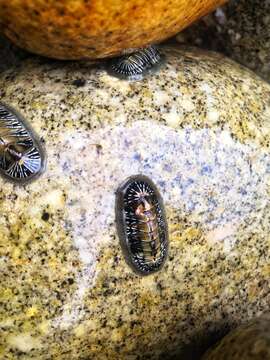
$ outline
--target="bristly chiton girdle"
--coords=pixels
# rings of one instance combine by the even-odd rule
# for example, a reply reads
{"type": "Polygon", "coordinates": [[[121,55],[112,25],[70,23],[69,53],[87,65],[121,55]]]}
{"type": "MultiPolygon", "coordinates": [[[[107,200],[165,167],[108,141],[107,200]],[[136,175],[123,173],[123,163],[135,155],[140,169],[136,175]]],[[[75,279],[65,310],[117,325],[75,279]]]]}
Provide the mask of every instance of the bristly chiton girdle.
{"type": "Polygon", "coordinates": [[[132,53],[128,54],[112,59],[108,64],[108,72],[112,75],[121,79],[136,81],[142,80],[146,76],[157,71],[164,62],[164,57],[157,48],[153,46],[148,47],[143,49],[140,49],[132,53]]]}
{"type": "Polygon", "coordinates": [[[0,174],[7,179],[19,184],[23,184],[35,178],[41,174],[45,165],[45,157],[44,152],[36,136],[30,127],[18,112],[5,104],[0,103],[0,174]]]}
{"type": "Polygon", "coordinates": [[[127,262],[136,273],[142,275],[149,275],[161,269],[166,260],[169,246],[167,222],[162,198],[156,186],[148,177],[141,175],[137,175],[128,178],[118,189],[116,195],[116,224],[121,246],[127,262]]]}

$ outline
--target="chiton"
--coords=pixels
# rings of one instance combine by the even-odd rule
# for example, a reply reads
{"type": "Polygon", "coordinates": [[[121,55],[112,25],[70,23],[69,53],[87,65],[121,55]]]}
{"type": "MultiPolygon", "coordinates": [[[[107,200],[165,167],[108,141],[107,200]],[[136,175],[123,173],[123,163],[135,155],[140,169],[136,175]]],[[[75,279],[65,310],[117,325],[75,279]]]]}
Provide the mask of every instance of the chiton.
{"type": "Polygon", "coordinates": [[[22,184],[34,179],[42,173],[45,165],[45,159],[44,152],[36,136],[30,127],[18,112],[5,104],[0,103],[0,174],[9,180],[22,184]]]}
{"type": "Polygon", "coordinates": [[[168,227],[162,198],[156,186],[148,177],[141,175],[137,175],[128,178],[118,189],[116,195],[116,224],[121,246],[127,262],[136,273],[142,275],[147,275],[155,272],[161,269],[165,262],[167,257],[169,244],[168,239],[168,227]]]}
{"type": "Polygon", "coordinates": [[[163,56],[156,47],[150,46],[144,49],[141,49],[133,53],[121,56],[117,58],[112,59],[109,63],[109,73],[121,79],[132,80],[141,80],[148,74],[153,72],[157,70],[163,61],[163,56]]]}

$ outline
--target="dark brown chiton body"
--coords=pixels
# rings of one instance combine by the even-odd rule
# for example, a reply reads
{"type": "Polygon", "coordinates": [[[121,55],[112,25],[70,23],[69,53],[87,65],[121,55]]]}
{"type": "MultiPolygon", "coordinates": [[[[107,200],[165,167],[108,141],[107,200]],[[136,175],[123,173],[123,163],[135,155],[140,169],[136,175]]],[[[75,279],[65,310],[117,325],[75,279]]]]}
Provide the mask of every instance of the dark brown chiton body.
{"type": "Polygon", "coordinates": [[[22,117],[13,109],[4,104],[0,103],[0,175],[4,176],[7,179],[18,183],[23,184],[35,178],[40,175],[44,168],[45,157],[42,148],[33,132],[22,117]]]}
{"type": "Polygon", "coordinates": [[[141,175],[137,175],[129,178],[120,186],[117,192],[116,205],[116,220],[118,233],[123,251],[127,262],[135,272],[141,275],[147,275],[155,272],[161,269],[167,257],[168,251],[168,229],[163,202],[160,194],[157,188],[154,184],[148,177],[141,175]]]}

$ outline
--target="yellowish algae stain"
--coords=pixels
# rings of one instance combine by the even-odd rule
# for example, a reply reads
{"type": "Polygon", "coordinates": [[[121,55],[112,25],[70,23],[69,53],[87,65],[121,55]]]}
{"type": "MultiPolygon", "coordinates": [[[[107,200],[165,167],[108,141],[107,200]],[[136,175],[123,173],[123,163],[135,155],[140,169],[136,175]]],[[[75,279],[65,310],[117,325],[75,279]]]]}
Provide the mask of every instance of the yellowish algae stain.
{"type": "Polygon", "coordinates": [[[4,192],[0,190],[2,222],[5,218],[4,228],[8,229],[0,239],[1,259],[5,259],[4,266],[12,267],[14,271],[8,273],[4,270],[1,277],[0,298],[3,305],[0,310],[1,324],[4,330],[1,340],[1,348],[3,353],[10,348],[25,353],[32,351],[41,351],[44,345],[42,338],[51,331],[51,319],[61,313],[63,304],[74,292],[77,286],[75,281],[78,266],[80,267],[77,252],[74,248],[71,239],[71,234],[62,226],[62,222],[65,217],[65,201],[64,190],[56,189],[51,192],[44,189],[44,193],[32,194],[33,199],[27,203],[26,194],[13,203],[10,199],[9,191],[4,192]],[[44,211],[50,215],[43,220],[44,211]],[[72,259],[77,266],[71,267],[72,259]],[[13,212],[15,207],[21,210],[13,212]],[[5,216],[10,213],[17,216],[5,216]],[[4,311],[7,307],[10,311],[4,311]],[[21,324],[18,328],[16,324],[21,324]]]}
{"type": "Polygon", "coordinates": [[[45,320],[40,323],[39,322],[37,329],[38,327],[38,332],[42,335],[40,336],[48,335],[51,329],[51,321],[49,320],[45,320]]]}
{"type": "Polygon", "coordinates": [[[39,310],[37,306],[32,306],[28,308],[25,313],[26,317],[30,318],[36,316],[39,312],[39,310]]]}
{"type": "Polygon", "coordinates": [[[42,101],[32,101],[31,106],[34,110],[46,110],[47,106],[46,102],[42,101]]]}
{"type": "Polygon", "coordinates": [[[12,289],[8,288],[2,288],[4,289],[0,289],[0,300],[2,301],[6,301],[10,300],[13,296],[13,292],[12,289]]]}

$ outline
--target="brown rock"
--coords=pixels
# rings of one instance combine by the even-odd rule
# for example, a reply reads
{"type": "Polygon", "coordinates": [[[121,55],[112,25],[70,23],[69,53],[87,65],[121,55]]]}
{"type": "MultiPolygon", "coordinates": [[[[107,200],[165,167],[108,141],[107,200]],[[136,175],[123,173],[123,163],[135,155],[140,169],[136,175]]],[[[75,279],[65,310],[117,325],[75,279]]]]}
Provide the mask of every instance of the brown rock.
{"type": "Polygon", "coordinates": [[[173,35],[200,17],[206,14],[227,0],[205,0],[201,1],[195,0],[158,0],[154,2],[146,0],[68,0],[38,0],[0,0],[0,30],[17,45],[32,52],[50,57],[61,59],[87,59],[101,58],[116,55],[132,49],[148,45],[148,44],[158,42],[173,35]]]}
{"type": "Polygon", "coordinates": [[[202,360],[270,360],[270,314],[265,314],[265,315],[237,328],[222,339],[220,343],[219,343],[206,353],[202,360]]]}
{"type": "Polygon", "coordinates": [[[225,6],[220,8],[215,12],[205,17],[189,28],[177,36],[178,41],[189,45],[193,44],[206,49],[220,52],[242,64],[254,71],[270,83],[270,5],[269,0],[231,0],[225,6]]]}

